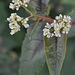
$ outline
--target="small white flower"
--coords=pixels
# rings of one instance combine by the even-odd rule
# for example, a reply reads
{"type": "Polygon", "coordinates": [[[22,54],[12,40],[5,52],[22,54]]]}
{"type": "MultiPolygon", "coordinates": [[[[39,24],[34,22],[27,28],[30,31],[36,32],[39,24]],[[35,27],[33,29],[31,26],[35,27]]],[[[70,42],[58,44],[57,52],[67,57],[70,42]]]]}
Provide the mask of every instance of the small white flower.
{"type": "Polygon", "coordinates": [[[20,4],[21,2],[21,0],[13,0],[11,1],[15,4],[20,4]]]}
{"type": "Polygon", "coordinates": [[[53,22],[55,25],[57,23],[55,19],[53,22]]]}
{"type": "Polygon", "coordinates": [[[61,25],[57,23],[57,24],[54,25],[54,30],[60,30],[61,29],[61,25]]]}
{"type": "Polygon", "coordinates": [[[54,35],[54,33],[49,33],[48,35],[47,33],[47,38],[53,37],[54,35]]]}
{"type": "Polygon", "coordinates": [[[45,36],[50,33],[49,30],[49,29],[44,28],[43,31],[44,31],[43,35],[45,36]]]}
{"type": "Polygon", "coordinates": [[[55,19],[52,24],[51,25],[51,26],[55,26],[57,23],[55,19]]]}
{"type": "Polygon", "coordinates": [[[11,3],[10,2],[9,8],[13,10],[15,9],[15,5],[11,3]]]}
{"type": "Polygon", "coordinates": [[[57,15],[55,19],[58,20],[59,19],[59,15],[58,17],[57,15]]]}
{"type": "Polygon", "coordinates": [[[11,32],[11,34],[15,34],[16,32],[20,31],[20,27],[18,23],[22,23],[22,25],[26,28],[30,27],[29,26],[29,24],[27,24],[27,21],[30,19],[26,18],[24,19],[16,14],[17,13],[11,13],[11,16],[8,18],[6,19],[10,22],[9,25],[10,29],[12,29],[11,32]]]}
{"type": "Polygon", "coordinates": [[[63,21],[68,23],[69,22],[70,24],[71,20],[71,17],[69,16],[64,15],[63,21]]]}
{"type": "Polygon", "coordinates": [[[23,26],[26,28],[29,28],[29,24],[27,24],[23,26]]]}
{"type": "Polygon", "coordinates": [[[7,18],[8,22],[10,19],[11,18],[7,18]]]}
{"type": "Polygon", "coordinates": [[[56,37],[61,37],[61,35],[60,30],[55,30],[57,31],[54,31],[56,37]]]}
{"type": "Polygon", "coordinates": [[[17,12],[19,9],[20,8],[16,8],[17,12]]]}
{"type": "Polygon", "coordinates": [[[47,34],[47,38],[50,38],[51,37],[50,34],[47,34]]]}
{"type": "Polygon", "coordinates": [[[48,38],[55,36],[53,35],[55,34],[51,32],[51,29],[53,26],[47,22],[45,28],[43,30],[43,35],[47,37],[48,38]]]}
{"type": "Polygon", "coordinates": [[[12,35],[16,33],[16,31],[15,30],[11,30],[10,34],[12,35]]]}
{"type": "Polygon", "coordinates": [[[71,28],[71,24],[70,23],[66,23],[66,25],[65,26],[69,28],[71,28]]]}
{"type": "Polygon", "coordinates": [[[45,28],[46,28],[50,29],[51,27],[51,26],[47,21],[45,28]]]}
{"type": "MultiPolygon", "coordinates": [[[[11,33],[10,34],[12,35],[19,31],[20,31],[20,25],[18,25],[22,23],[22,25],[26,28],[30,27],[29,26],[29,24],[27,24],[27,21],[30,19],[26,18],[24,20],[24,18],[19,16],[15,13],[11,13],[11,16],[8,18],[7,19],[9,22],[9,28],[11,29],[11,33]]],[[[23,6],[27,7],[30,0],[12,0],[12,3],[10,3],[9,8],[13,9],[14,11],[14,9],[19,10],[20,7],[23,6]]]]}
{"type": "Polygon", "coordinates": [[[30,19],[26,18],[24,19],[27,21],[30,19]]]}
{"type": "MultiPolygon", "coordinates": [[[[11,13],[11,16],[8,18],[7,19],[10,23],[9,22],[9,27],[11,30],[10,34],[12,35],[19,31],[20,31],[20,27],[19,23],[21,22],[23,18],[19,16],[15,13],[11,13]]],[[[27,26],[28,26],[28,25],[27,24],[27,26]]]]}
{"type": "Polygon", "coordinates": [[[12,0],[13,3],[10,3],[9,8],[13,9],[14,11],[14,9],[19,10],[19,9],[23,4],[21,0],[12,0]]]}
{"type": "Polygon", "coordinates": [[[29,7],[28,6],[27,2],[28,4],[30,0],[23,0],[23,4],[25,7],[29,7]]]}
{"type": "Polygon", "coordinates": [[[66,27],[64,27],[62,33],[64,34],[68,34],[68,33],[70,29],[66,27]]]}
{"type": "Polygon", "coordinates": [[[13,28],[10,33],[12,35],[19,31],[20,31],[20,26],[18,25],[13,25],[13,28]]]}
{"type": "Polygon", "coordinates": [[[65,27],[65,23],[63,21],[58,24],[62,27],[60,28],[65,27]]]}
{"type": "Polygon", "coordinates": [[[23,18],[17,15],[16,18],[17,16],[17,21],[21,21],[23,18]]]}
{"type": "Polygon", "coordinates": [[[10,29],[14,29],[14,27],[13,23],[9,23],[9,27],[10,29]]]}
{"type": "Polygon", "coordinates": [[[29,5],[25,4],[25,8],[26,7],[29,5]]]}
{"type": "Polygon", "coordinates": [[[29,24],[27,24],[27,21],[30,19],[26,18],[21,21],[23,26],[26,28],[30,27],[29,26],[29,24]]]}
{"type": "Polygon", "coordinates": [[[17,14],[15,13],[11,13],[11,17],[10,15],[11,18],[15,18],[17,14]]]}
{"type": "Polygon", "coordinates": [[[18,24],[10,23],[9,24],[10,29],[14,29],[17,28],[18,24]]]}
{"type": "Polygon", "coordinates": [[[14,22],[16,17],[16,13],[12,13],[10,17],[11,18],[7,18],[8,21],[12,23],[14,22]]]}
{"type": "Polygon", "coordinates": [[[58,16],[57,15],[55,19],[59,21],[57,22],[61,22],[63,17],[61,14],[58,16]]]}

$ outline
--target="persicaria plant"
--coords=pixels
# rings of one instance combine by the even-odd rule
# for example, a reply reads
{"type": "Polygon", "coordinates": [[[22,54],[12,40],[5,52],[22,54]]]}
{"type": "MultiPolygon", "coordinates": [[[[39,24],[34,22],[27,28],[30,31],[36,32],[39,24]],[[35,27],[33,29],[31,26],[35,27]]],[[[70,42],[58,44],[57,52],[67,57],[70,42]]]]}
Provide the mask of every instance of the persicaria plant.
{"type": "MultiPolygon", "coordinates": [[[[48,16],[50,12],[50,8],[48,7],[50,7],[49,2],[51,1],[47,0],[12,0],[12,3],[10,3],[9,8],[13,10],[17,9],[16,10],[18,11],[20,7],[22,7],[31,15],[27,17],[22,17],[17,15],[17,13],[11,13],[11,15],[8,19],[7,17],[7,21],[9,21],[9,27],[11,30],[10,34],[12,35],[16,33],[21,30],[20,28],[22,24],[27,30],[27,32],[23,45],[22,50],[21,61],[20,59],[21,63],[20,70],[20,75],[41,75],[37,72],[40,70],[40,66],[44,63],[46,62],[48,69],[49,73],[46,75],[60,75],[60,73],[65,56],[66,50],[66,34],[68,34],[70,30],[71,26],[71,24],[74,24],[71,21],[71,17],[67,15],[58,14],[60,15],[58,16],[56,16],[55,19],[53,19],[49,17],[48,16]],[[31,24],[26,23],[30,20],[35,21],[33,22],[35,23],[31,24]]],[[[45,68],[44,65],[43,68],[45,68]]]]}

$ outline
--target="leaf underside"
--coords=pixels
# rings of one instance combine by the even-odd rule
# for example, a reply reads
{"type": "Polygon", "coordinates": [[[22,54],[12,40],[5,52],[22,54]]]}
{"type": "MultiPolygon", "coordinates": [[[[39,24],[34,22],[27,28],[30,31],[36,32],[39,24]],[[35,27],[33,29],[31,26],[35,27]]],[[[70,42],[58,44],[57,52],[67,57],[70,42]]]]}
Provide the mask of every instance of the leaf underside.
{"type": "Polygon", "coordinates": [[[45,37],[44,38],[45,52],[47,63],[50,74],[51,75],[60,75],[60,73],[62,66],[65,56],[66,50],[66,35],[62,35],[62,37],[58,38],[57,37],[53,37],[49,39],[45,37]]]}

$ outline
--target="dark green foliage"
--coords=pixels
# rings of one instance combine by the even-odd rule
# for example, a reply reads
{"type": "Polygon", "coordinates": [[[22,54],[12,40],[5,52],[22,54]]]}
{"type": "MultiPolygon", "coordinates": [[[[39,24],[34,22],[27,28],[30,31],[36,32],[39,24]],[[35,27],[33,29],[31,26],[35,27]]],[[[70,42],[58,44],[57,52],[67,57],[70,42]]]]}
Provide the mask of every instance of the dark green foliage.
{"type": "Polygon", "coordinates": [[[20,67],[21,65],[20,70],[20,75],[25,75],[23,74],[28,75],[36,75],[36,73],[39,69],[43,63],[44,62],[45,62],[44,48],[43,41],[42,31],[41,30],[43,29],[44,25],[44,23],[33,23],[35,24],[31,24],[30,28],[29,28],[24,41],[23,44],[22,48],[22,52],[20,62],[21,60],[20,67]],[[32,32],[33,30],[33,34],[32,32]]]}
{"type": "MultiPolygon", "coordinates": [[[[12,11],[12,10],[8,8],[9,2],[13,1],[11,0],[0,0],[0,75],[18,75],[19,65],[19,57],[21,53],[22,40],[23,41],[24,39],[25,36],[26,32],[26,28],[25,30],[22,26],[21,32],[16,33],[14,36],[11,36],[10,34],[10,30],[8,24],[8,22],[3,21],[6,20],[7,16],[8,18],[12,12],[16,12],[17,11],[12,11]]],[[[35,4],[34,9],[36,8],[36,10],[40,10],[38,11],[40,12],[36,12],[35,10],[35,14],[42,15],[40,11],[43,10],[41,11],[44,12],[45,15],[42,16],[44,16],[48,15],[49,11],[48,13],[43,11],[46,11],[50,8],[51,10],[50,9],[50,13],[49,17],[53,18],[60,13],[64,14],[68,14],[69,13],[74,9],[75,9],[75,2],[70,0],[51,0],[50,1],[50,3],[47,4],[48,7],[48,5],[51,6],[47,9],[46,10],[44,9],[46,5],[45,6],[45,3],[44,3],[42,8],[39,6],[41,5],[37,6],[35,4]],[[62,2],[61,3],[60,5],[60,2],[61,1],[64,1],[62,2]],[[37,8],[39,7],[39,9],[37,8]]],[[[66,54],[65,60],[63,66],[61,73],[61,75],[75,75],[75,26],[72,26],[71,30],[68,35],[67,49],[66,54]]],[[[46,65],[45,59],[44,59],[39,62],[43,61],[42,62],[41,64],[38,64],[39,60],[38,62],[39,59],[36,62],[38,63],[35,63],[39,65],[36,65],[37,69],[38,70],[34,72],[34,75],[49,75],[47,64],[46,65]]],[[[28,16],[28,15],[24,9],[20,8],[20,9],[17,13],[19,14],[17,15],[24,16],[22,17],[28,16]]],[[[75,12],[72,16],[72,21],[75,21],[75,12]]],[[[37,54],[39,58],[42,59],[44,56],[45,58],[44,54],[44,53],[39,57],[39,54],[37,54]],[[42,55],[43,57],[41,57],[42,55]]],[[[42,1],[42,3],[45,2],[47,2],[44,0],[38,0],[40,4],[40,1],[42,1]]],[[[35,68],[35,65],[33,64],[34,69],[31,69],[30,71],[32,70],[32,73],[35,68]]],[[[36,2],[31,0],[33,4],[31,4],[32,7],[35,3],[33,2],[36,2]]],[[[49,2],[49,1],[50,0],[46,0],[48,1],[49,2]]],[[[25,56],[24,58],[26,58],[25,56]]],[[[34,36],[34,33],[33,34],[34,36]]],[[[38,38],[38,35],[37,36],[38,38]]]]}

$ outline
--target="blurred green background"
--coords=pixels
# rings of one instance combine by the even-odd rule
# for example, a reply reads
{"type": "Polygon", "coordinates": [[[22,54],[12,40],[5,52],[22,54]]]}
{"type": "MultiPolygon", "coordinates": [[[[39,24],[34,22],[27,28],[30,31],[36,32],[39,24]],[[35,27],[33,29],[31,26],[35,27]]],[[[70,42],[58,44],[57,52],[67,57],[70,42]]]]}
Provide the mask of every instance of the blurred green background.
{"type": "MultiPolygon", "coordinates": [[[[6,17],[9,17],[12,12],[14,12],[18,13],[18,15],[22,16],[26,16],[28,15],[23,8],[19,8],[21,9],[18,11],[14,11],[10,9],[9,8],[9,3],[12,1],[10,0],[0,0],[0,75],[18,75],[19,64],[19,60],[21,52],[21,49],[22,43],[24,39],[26,31],[24,27],[21,27],[21,31],[12,36],[10,35],[10,31],[9,27],[8,22],[4,21],[8,18],[6,17]]],[[[75,75],[75,25],[73,25],[67,37],[68,37],[67,46],[66,58],[65,59],[61,73],[61,75],[75,75]]],[[[50,11],[50,15],[48,15],[52,18],[53,18],[57,15],[61,13],[62,14],[68,14],[73,10],[75,10],[75,0],[51,0],[50,3],[51,10],[50,11]]],[[[71,16],[72,18],[73,23],[75,20],[75,11],[72,16],[71,16]]]]}

